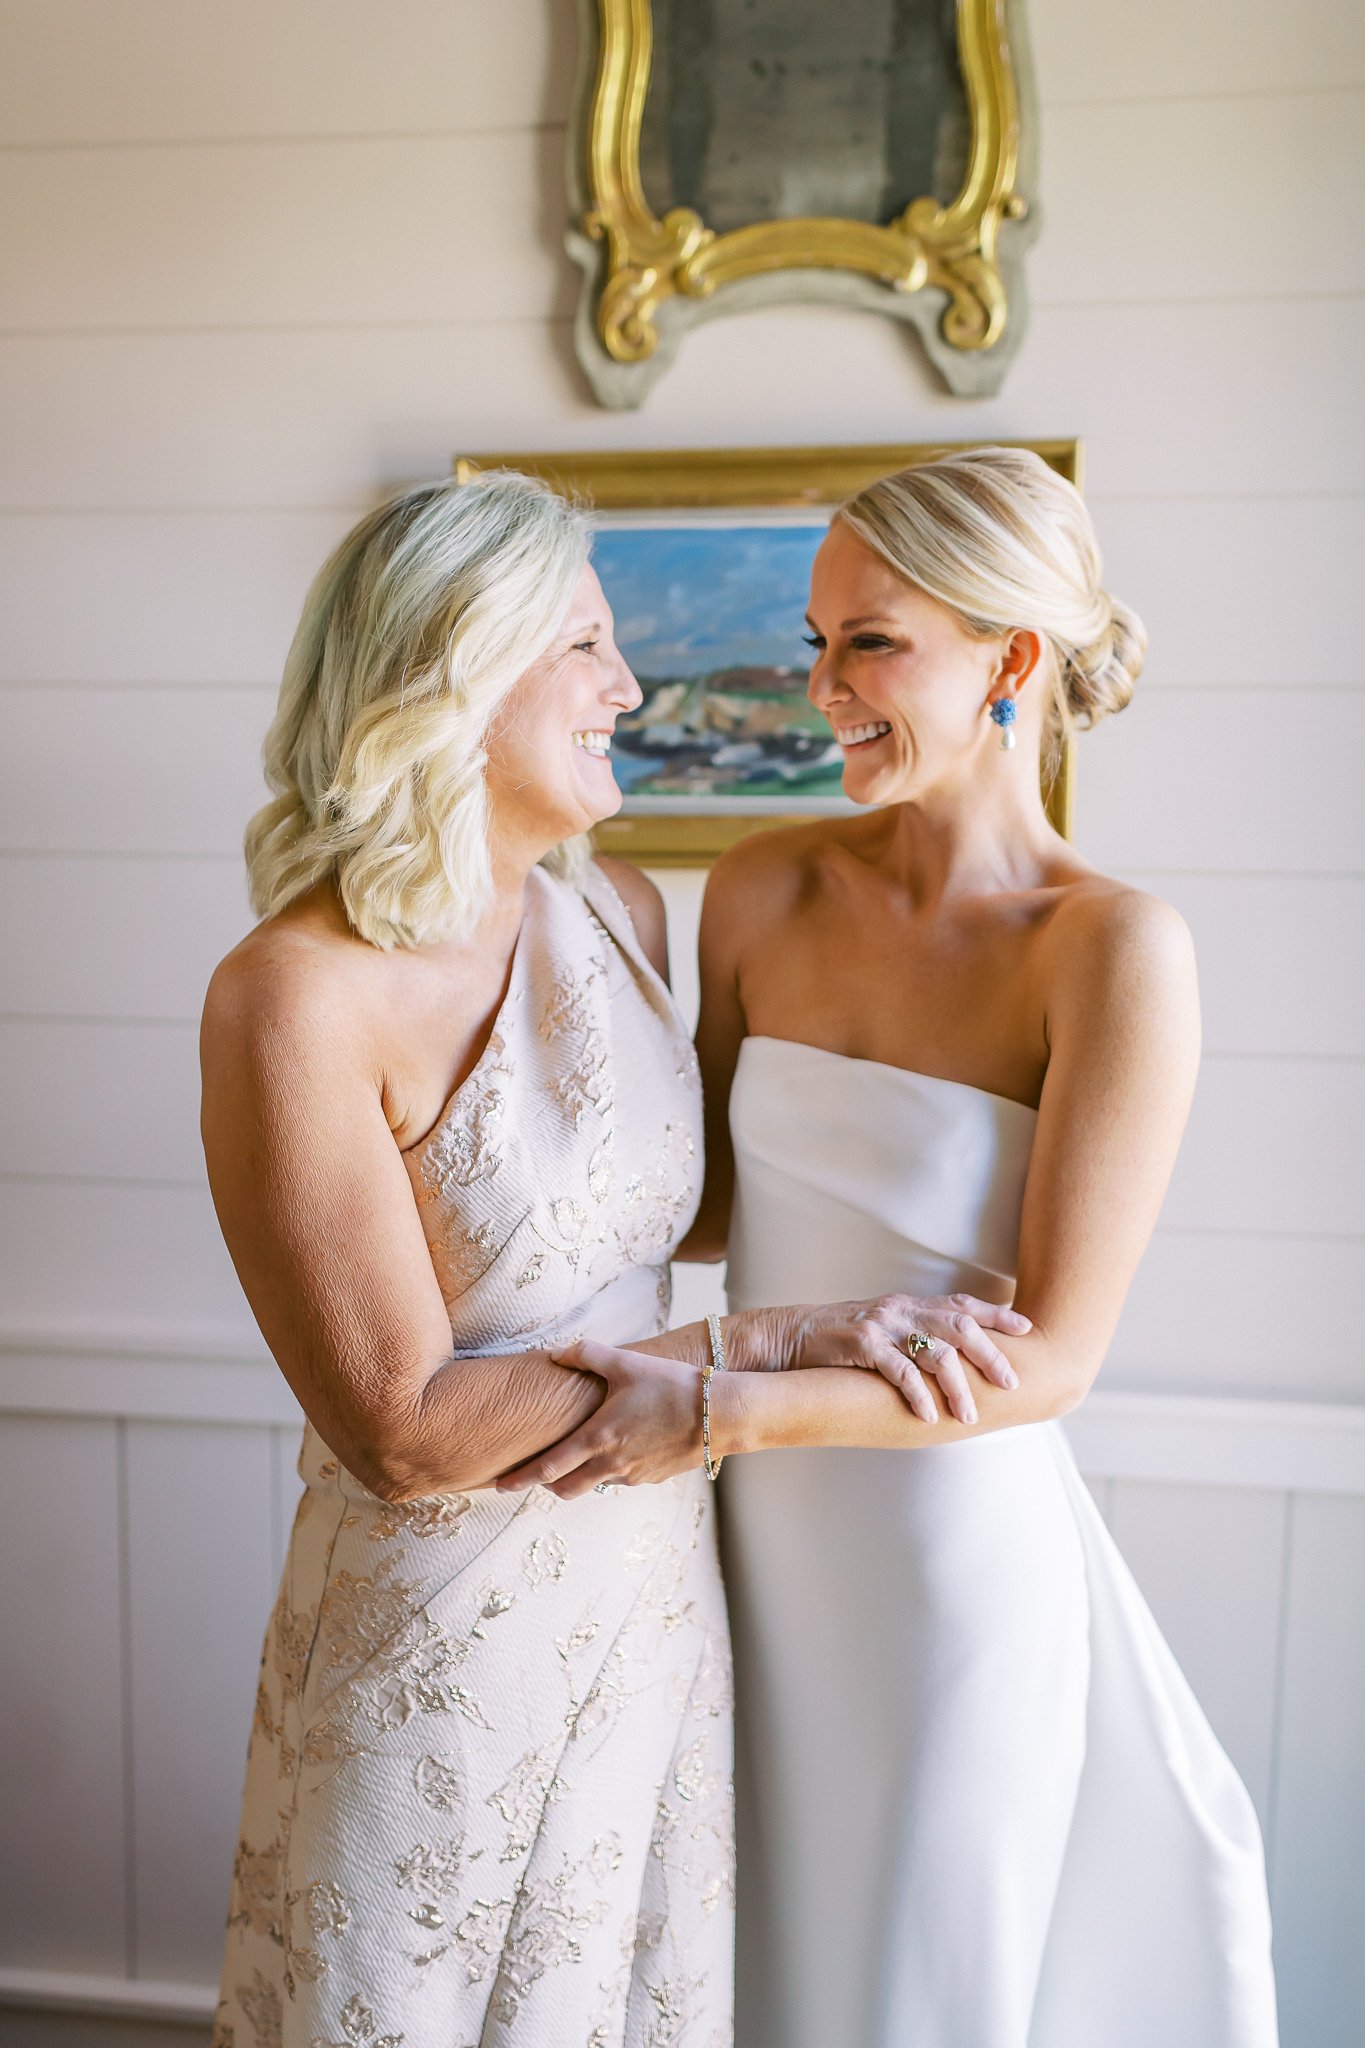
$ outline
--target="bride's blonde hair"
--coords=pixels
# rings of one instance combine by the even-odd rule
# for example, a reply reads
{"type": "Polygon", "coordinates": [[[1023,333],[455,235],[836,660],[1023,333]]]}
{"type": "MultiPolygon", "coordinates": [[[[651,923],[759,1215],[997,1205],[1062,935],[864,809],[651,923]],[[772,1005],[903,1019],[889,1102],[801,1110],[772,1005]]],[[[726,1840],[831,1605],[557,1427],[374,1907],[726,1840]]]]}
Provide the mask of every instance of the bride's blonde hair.
{"type": "MultiPolygon", "coordinates": [[[[377,947],[415,946],[469,930],[491,890],[484,738],[500,701],[559,633],[590,548],[586,514],[537,481],[512,472],[490,472],[462,485],[443,480],[405,491],[370,512],[343,540],[314,580],[286,662],[277,711],[264,745],[266,779],[276,797],[252,818],[244,838],[251,900],[258,917],[270,916],[325,877],[334,881],[352,929],[377,947]]],[[[582,842],[570,842],[545,858],[550,870],[577,879],[586,863],[582,842]]]]}
{"type": "Polygon", "coordinates": [[[1048,704],[1043,739],[1045,770],[1055,773],[1068,734],[1126,706],[1142,666],[1147,640],[1140,618],[1102,588],[1102,560],[1090,516],[1079,491],[1030,450],[998,445],[949,453],[879,480],[843,505],[835,516],[906,579],[953,612],[967,630],[990,638],[1024,628],[1041,633],[1050,652],[1048,704]]]}

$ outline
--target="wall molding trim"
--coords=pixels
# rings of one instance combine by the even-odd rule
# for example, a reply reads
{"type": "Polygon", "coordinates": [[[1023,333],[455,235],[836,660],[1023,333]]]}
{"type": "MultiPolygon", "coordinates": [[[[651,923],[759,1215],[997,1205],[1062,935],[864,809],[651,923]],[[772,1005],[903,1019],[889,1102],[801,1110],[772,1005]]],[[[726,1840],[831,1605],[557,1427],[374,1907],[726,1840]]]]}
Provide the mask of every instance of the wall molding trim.
{"type": "Polygon", "coordinates": [[[1299,1492],[1365,1495],[1365,1405],[1276,1401],[1230,1396],[1190,1395],[1097,1389],[1064,1425],[1080,1465],[1087,1473],[1111,1478],[1299,1492]]]}
{"type": "Polygon", "coordinates": [[[172,1358],[247,1363],[270,1362],[270,1354],[255,1327],[249,1321],[199,1320],[181,1322],[121,1319],[99,1321],[58,1318],[38,1320],[0,1319],[0,1355],[38,1353],[57,1356],[113,1359],[172,1358]]]}
{"type": "MultiPolygon", "coordinates": [[[[97,1333],[86,1326],[0,1326],[0,1413],[271,1427],[301,1427],[298,1404],[268,1354],[242,1330],[215,1326],[110,1327],[97,1333]]],[[[1082,1468],[1090,1475],[1132,1480],[1365,1496],[1365,1406],[1199,1394],[1148,1393],[1100,1387],[1064,1425],[1082,1468]]]]}
{"type": "Polygon", "coordinates": [[[302,1426],[301,1410],[268,1352],[252,1330],[217,1324],[112,1324],[98,1328],[78,1323],[0,1324],[0,1412],[228,1424],[302,1426]]]}
{"type": "Polygon", "coordinates": [[[217,1987],[61,1971],[43,1971],[0,1967],[0,2007],[32,2011],[56,2011],[122,2019],[157,2021],[167,2024],[204,2024],[212,2020],[217,2004],[217,1987]]]}

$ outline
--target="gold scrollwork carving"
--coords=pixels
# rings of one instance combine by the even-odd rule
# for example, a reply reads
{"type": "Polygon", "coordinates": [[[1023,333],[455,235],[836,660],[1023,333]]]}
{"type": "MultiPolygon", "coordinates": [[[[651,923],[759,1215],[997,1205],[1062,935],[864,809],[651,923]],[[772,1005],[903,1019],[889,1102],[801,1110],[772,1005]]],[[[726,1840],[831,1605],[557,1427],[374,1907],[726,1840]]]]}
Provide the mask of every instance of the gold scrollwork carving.
{"type": "Polygon", "coordinates": [[[587,131],[587,207],[581,223],[588,236],[606,243],[607,261],[596,309],[596,331],[606,353],[619,364],[642,363],[658,346],[657,311],[673,296],[701,298],[730,283],[774,272],[822,270],[855,273],[905,295],[933,286],[948,294],[940,328],[945,342],[958,351],[988,351],[1005,332],[1009,304],[996,250],[1001,222],[1023,219],[1028,204],[1016,187],[1019,153],[1019,97],[1004,19],[1005,0],[957,0],[958,52],[971,123],[970,152],[962,189],[948,205],[920,196],[886,227],[834,216],[757,221],[719,235],[691,208],[677,207],[658,219],[648,204],[640,175],[640,139],[652,61],[653,27],[650,0],[598,0],[599,55],[587,131]]]}

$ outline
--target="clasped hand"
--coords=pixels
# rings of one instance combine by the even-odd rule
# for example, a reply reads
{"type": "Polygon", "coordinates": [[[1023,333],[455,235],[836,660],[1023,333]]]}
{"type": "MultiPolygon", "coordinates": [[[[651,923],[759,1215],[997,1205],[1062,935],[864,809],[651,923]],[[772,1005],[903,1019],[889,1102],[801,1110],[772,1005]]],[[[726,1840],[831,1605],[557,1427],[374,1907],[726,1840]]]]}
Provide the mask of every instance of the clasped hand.
{"type": "MultiPolygon", "coordinates": [[[[905,1295],[754,1313],[775,1323],[774,1342],[753,1368],[775,1370],[841,1366],[877,1371],[894,1386],[920,1421],[933,1425],[940,1416],[925,1375],[932,1376],[951,1415],[966,1425],[977,1421],[966,1365],[1000,1388],[1015,1388],[1018,1377],[988,1332],[1021,1337],[1031,1329],[1029,1319],[1015,1311],[963,1294],[918,1299],[905,1295]]],[[[680,1360],[584,1340],[545,1354],[554,1362],[601,1379],[607,1389],[602,1403],[584,1423],[554,1446],[499,1478],[500,1491],[518,1491],[540,1483],[562,1499],[573,1499],[595,1486],[653,1484],[695,1467],[701,1462],[700,1371],[680,1360]]]]}

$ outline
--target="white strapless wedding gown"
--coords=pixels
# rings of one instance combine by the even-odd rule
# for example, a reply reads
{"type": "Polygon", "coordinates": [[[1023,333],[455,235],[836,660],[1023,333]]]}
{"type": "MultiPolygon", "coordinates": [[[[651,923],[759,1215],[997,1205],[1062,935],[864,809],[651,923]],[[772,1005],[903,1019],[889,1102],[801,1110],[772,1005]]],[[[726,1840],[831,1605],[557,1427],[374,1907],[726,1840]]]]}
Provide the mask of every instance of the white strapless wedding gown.
{"type": "MultiPolygon", "coordinates": [[[[1276,2027],[1263,1856],[1254,1810],[1143,1601],[1078,1473],[1060,1426],[1043,1423],[925,1451],[816,1450],[751,1455],[728,1463],[720,1485],[739,1700],[739,1999],[740,2048],[1274,2048],[1276,2027]]],[[[728,1278],[732,1306],[959,1290],[1009,1300],[1035,1112],[985,1091],[785,1041],[751,1037],[743,1045],[730,1110],[738,1175],[728,1278]]]]}

